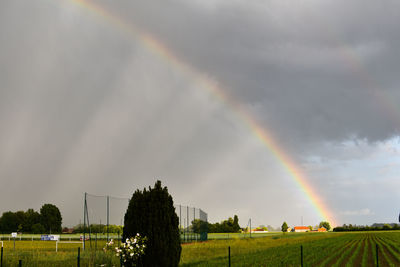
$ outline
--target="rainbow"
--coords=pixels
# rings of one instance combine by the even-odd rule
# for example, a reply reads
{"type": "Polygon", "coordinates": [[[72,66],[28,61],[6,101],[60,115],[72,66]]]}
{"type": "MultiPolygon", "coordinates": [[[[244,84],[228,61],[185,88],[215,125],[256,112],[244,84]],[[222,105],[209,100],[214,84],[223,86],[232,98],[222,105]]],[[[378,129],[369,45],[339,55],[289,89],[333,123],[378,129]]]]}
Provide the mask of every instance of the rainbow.
{"type": "Polygon", "coordinates": [[[308,183],[306,178],[300,167],[290,158],[273,138],[272,134],[268,130],[261,126],[249,112],[225,90],[221,86],[178,58],[175,54],[158,40],[148,33],[143,31],[134,25],[128,23],[112,12],[92,1],[82,0],[66,0],[91,12],[112,24],[132,37],[153,53],[157,55],[171,64],[175,68],[192,78],[194,82],[209,90],[212,94],[233,111],[236,116],[240,118],[243,123],[262,143],[274,156],[278,160],[282,166],[290,175],[301,190],[305,195],[317,212],[320,219],[328,221],[333,225],[337,225],[330,211],[323,201],[318,195],[315,189],[308,183]]]}

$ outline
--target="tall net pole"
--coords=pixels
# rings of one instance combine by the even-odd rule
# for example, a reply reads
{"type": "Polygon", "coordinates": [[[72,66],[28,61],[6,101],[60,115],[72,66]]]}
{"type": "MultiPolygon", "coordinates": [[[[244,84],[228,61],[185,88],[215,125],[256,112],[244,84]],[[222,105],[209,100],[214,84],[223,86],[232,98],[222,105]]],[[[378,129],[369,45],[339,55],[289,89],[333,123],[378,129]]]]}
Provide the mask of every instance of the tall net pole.
{"type": "Polygon", "coordinates": [[[85,249],[85,236],[86,220],[86,208],[87,210],[86,197],[87,193],[85,191],[84,196],[84,218],[83,233],[83,249],[85,249]]]}
{"type": "Polygon", "coordinates": [[[109,196],[107,196],[107,242],[109,242],[109,196]]]}
{"type": "Polygon", "coordinates": [[[186,214],[187,220],[187,226],[186,224],[187,228],[187,235],[189,232],[189,206],[187,206],[187,216],[186,214]]]}
{"type": "MultiPolygon", "coordinates": [[[[179,205],[179,213],[180,213],[179,217],[179,221],[180,235],[182,231],[182,227],[181,218],[182,218],[181,211],[181,205],[179,205]]],[[[400,222],[400,219],[399,220],[400,222]]]]}

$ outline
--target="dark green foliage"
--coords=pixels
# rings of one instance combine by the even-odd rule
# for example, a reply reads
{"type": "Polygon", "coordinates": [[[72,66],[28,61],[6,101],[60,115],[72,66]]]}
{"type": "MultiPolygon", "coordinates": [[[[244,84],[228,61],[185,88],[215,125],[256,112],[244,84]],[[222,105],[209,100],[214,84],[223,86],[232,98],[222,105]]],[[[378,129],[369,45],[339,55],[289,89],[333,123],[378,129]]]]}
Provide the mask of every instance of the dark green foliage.
{"type": "Polygon", "coordinates": [[[206,233],[210,231],[208,231],[208,226],[209,224],[205,221],[203,221],[199,219],[196,219],[192,221],[192,230],[194,233],[198,233],[198,234],[206,232],[206,233]]]}
{"type": "Polygon", "coordinates": [[[31,231],[34,234],[40,234],[45,232],[45,229],[42,224],[38,223],[37,223],[33,225],[32,224],[31,231]]]}
{"type": "Polygon", "coordinates": [[[5,212],[3,214],[0,218],[0,232],[3,233],[19,232],[30,233],[45,233],[45,231],[50,232],[50,228],[53,233],[57,233],[61,232],[61,220],[62,220],[60,212],[57,207],[51,204],[46,204],[42,206],[41,213],[43,214],[40,214],[32,209],[28,209],[26,212],[22,211],[12,212],[11,211],[5,212]],[[45,226],[49,228],[45,228],[45,226]]]}
{"type": "Polygon", "coordinates": [[[283,222],[282,226],[281,227],[282,232],[287,232],[288,226],[286,222],[283,222]]]}
{"type": "Polygon", "coordinates": [[[326,221],[321,221],[323,222],[320,222],[319,226],[320,228],[323,227],[328,231],[331,229],[330,223],[326,221]]]}
{"type": "Polygon", "coordinates": [[[1,218],[0,219],[0,228],[2,233],[7,233],[16,232],[19,224],[20,222],[17,221],[17,218],[16,213],[14,213],[10,211],[3,213],[1,218]]]}
{"type": "MultiPolygon", "coordinates": [[[[90,226],[90,232],[93,233],[106,233],[107,231],[107,225],[101,224],[91,224],[90,226]]],[[[108,228],[108,232],[111,233],[122,233],[123,231],[123,227],[118,225],[109,225],[108,228]]],[[[83,224],[79,224],[73,227],[73,233],[83,233],[84,229],[84,225],[83,224]]],[[[89,231],[89,227],[87,226],[86,225],[85,232],[88,233],[89,231]]]]}
{"type": "Polygon", "coordinates": [[[45,229],[48,233],[60,233],[62,229],[61,227],[62,223],[62,219],[61,214],[59,210],[55,205],[51,204],[45,204],[40,208],[40,213],[41,223],[45,229]]]}
{"type": "Polygon", "coordinates": [[[181,250],[179,227],[179,220],[173,205],[173,200],[166,187],[163,188],[158,180],[153,188],[139,190],[135,191],[129,203],[125,216],[124,221],[123,240],[134,236],[138,233],[142,236],[147,237],[147,246],[144,254],[137,266],[150,266],[154,267],[161,266],[178,266],[180,258],[181,250]]]}
{"type": "Polygon", "coordinates": [[[235,233],[239,232],[241,228],[240,227],[238,223],[239,220],[237,215],[234,215],[234,218],[229,217],[228,220],[221,221],[221,223],[210,224],[209,222],[208,227],[208,232],[211,233],[235,233]]]}
{"type": "MultiPolygon", "coordinates": [[[[23,226],[23,231],[26,232],[33,232],[33,225],[41,223],[40,222],[40,214],[32,209],[28,209],[25,213],[25,222],[23,226]]],[[[35,232],[38,233],[44,233],[42,232],[35,232]]],[[[37,231],[37,228],[36,229],[37,231]]]]}
{"type": "Polygon", "coordinates": [[[359,226],[350,224],[348,225],[345,224],[342,226],[335,227],[333,230],[335,232],[340,232],[359,231],[373,231],[392,230],[400,230],[400,225],[398,224],[393,224],[395,223],[391,224],[374,224],[370,226],[359,226]]]}

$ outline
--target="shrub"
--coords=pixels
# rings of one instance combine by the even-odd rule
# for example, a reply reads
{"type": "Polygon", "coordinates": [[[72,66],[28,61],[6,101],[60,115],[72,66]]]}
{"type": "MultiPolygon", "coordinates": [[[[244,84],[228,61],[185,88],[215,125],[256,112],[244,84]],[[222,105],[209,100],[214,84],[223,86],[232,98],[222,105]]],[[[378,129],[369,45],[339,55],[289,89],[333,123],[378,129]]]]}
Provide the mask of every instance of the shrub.
{"type": "Polygon", "coordinates": [[[124,219],[123,240],[136,235],[136,232],[147,238],[147,245],[145,253],[138,262],[138,266],[178,266],[180,258],[181,250],[179,227],[179,220],[174,208],[172,196],[168,192],[167,187],[162,187],[160,181],[156,181],[154,188],[139,190],[135,191],[129,203],[124,219]]]}

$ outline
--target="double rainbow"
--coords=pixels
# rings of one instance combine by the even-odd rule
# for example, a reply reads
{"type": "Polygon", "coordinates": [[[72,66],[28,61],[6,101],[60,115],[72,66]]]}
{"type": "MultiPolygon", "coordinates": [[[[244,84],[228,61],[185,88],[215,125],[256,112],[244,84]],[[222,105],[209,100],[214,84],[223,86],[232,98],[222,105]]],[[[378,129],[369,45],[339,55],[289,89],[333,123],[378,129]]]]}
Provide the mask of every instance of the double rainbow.
{"type": "Polygon", "coordinates": [[[154,54],[167,61],[174,67],[190,77],[193,81],[209,91],[230,109],[242,122],[262,143],[274,156],[293,179],[298,186],[308,199],[318,213],[320,219],[329,221],[333,225],[335,225],[335,220],[328,208],[324,203],[315,190],[307,181],[300,167],[290,158],[273,138],[271,133],[266,129],[260,125],[250,113],[224,89],[192,67],[181,60],[168,48],[150,34],[140,29],[134,25],[128,23],[118,16],[105,8],[99,5],[95,1],[77,0],[67,0],[70,2],[95,14],[131,36],[154,54]]]}

